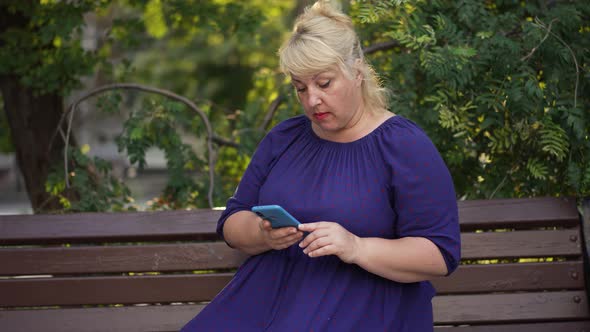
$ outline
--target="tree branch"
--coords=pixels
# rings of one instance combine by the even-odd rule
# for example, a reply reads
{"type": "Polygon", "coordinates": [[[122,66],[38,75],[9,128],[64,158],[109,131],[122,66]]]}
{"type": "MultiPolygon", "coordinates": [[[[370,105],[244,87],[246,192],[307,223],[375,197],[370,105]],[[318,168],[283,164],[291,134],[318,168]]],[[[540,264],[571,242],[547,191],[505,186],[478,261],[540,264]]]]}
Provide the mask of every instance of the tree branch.
{"type": "Polygon", "coordinates": [[[238,148],[240,147],[239,143],[232,141],[231,141],[228,139],[218,136],[214,134],[213,139],[212,137],[213,142],[219,145],[232,146],[230,147],[238,148]]]}
{"type": "MultiPolygon", "coordinates": [[[[576,73],[576,78],[574,90],[574,108],[577,108],[577,95],[579,83],[580,67],[574,52],[571,48],[563,39],[553,32],[551,31],[552,23],[558,19],[554,19],[550,22],[548,28],[539,18],[535,18],[536,25],[543,29],[547,31],[546,36],[542,39],[541,44],[547,38],[549,34],[553,36],[561,43],[567,48],[571,55],[574,62],[576,73]]],[[[536,50],[538,46],[533,49],[533,51],[536,50]]]]}
{"type": "Polygon", "coordinates": [[[65,166],[66,172],[66,182],[67,180],[68,167],[67,160],[67,142],[69,138],[73,117],[78,105],[85,100],[105,92],[113,90],[136,90],[161,95],[180,102],[184,104],[196,113],[204,123],[207,134],[207,143],[209,167],[209,179],[208,202],[211,208],[214,208],[213,199],[214,177],[214,170],[215,164],[212,144],[214,140],[226,143],[232,143],[214,135],[211,125],[204,112],[195,104],[187,98],[174,93],[170,91],[134,83],[116,83],[102,86],[88,92],[78,98],[66,109],[61,118],[57,129],[50,142],[50,145],[61,128],[61,124],[69,113],[70,117],[65,137],[66,141],[66,147],[64,151],[65,166]]]}
{"type": "Polygon", "coordinates": [[[548,29],[543,26],[544,28],[548,30],[548,32],[561,42],[569,51],[571,55],[575,65],[576,73],[576,78],[574,90],[574,108],[577,108],[577,95],[579,83],[580,67],[578,63],[574,52],[568,44],[560,37],[548,29]]]}
{"type": "MultiPolygon", "coordinates": [[[[521,61],[525,61],[529,59],[536,51],[545,41],[547,39],[551,32],[552,24],[558,19],[554,19],[549,23],[549,27],[547,28],[547,32],[538,45],[531,50],[529,54],[521,58],[521,61]]],[[[544,25],[538,24],[538,26],[544,27],[544,25]]]]}
{"type": "Polygon", "coordinates": [[[401,46],[398,41],[394,40],[390,40],[392,41],[383,42],[371,45],[365,48],[363,48],[363,53],[366,55],[378,52],[379,51],[383,51],[395,48],[401,46]]]}
{"type": "Polygon", "coordinates": [[[263,131],[267,130],[273,118],[276,111],[280,105],[285,99],[285,95],[279,94],[272,102],[267,111],[264,118],[263,123],[259,126],[258,130],[263,131]]]}

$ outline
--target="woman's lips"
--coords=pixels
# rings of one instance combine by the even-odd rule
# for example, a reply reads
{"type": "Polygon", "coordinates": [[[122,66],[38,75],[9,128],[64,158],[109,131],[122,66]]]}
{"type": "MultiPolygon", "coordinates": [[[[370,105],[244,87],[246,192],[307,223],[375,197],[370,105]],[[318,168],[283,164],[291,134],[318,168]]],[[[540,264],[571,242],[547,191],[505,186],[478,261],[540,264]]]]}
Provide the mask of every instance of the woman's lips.
{"type": "Polygon", "coordinates": [[[321,120],[325,119],[329,114],[328,112],[324,112],[320,113],[314,113],[313,115],[316,119],[321,120]]]}

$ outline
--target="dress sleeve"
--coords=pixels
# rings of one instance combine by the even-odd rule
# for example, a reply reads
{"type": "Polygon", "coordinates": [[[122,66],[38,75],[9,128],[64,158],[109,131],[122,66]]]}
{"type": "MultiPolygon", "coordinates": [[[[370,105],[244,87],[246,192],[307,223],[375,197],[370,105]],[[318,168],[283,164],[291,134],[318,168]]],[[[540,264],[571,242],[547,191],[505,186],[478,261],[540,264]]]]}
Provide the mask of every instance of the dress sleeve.
{"type": "Polygon", "coordinates": [[[390,146],[389,154],[392,176],[391,199],[393,208],[397,215],[396,232],[399,237],[424,237],[433,242],[439,249],[445,261],[449,275],[457,268],[460,260],[460,234],[456,196],[452,179],[448,170],[442,158],[434,145],[424,132],[412,123],[408,128],[399,128],[402,133],[390,146]]]}
{"type": "Polygon", "coordinates": [[[273,160],[272,145],[272,135],[266,135],[260,143],[255,151],[249,164],[241,179],[239,184],[233,196],[228,199],[225,209],[217,223],[217,233],[223,239],[223,227],[227,218],[238,211],[249,210],[258,203],[259,189],[265,181],[273,160]]]}

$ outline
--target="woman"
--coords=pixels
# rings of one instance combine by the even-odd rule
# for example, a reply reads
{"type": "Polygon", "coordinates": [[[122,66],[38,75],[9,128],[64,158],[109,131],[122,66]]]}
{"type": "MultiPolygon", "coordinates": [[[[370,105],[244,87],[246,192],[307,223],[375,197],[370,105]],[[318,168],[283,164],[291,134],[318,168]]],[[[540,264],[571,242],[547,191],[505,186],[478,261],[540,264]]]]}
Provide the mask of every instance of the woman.
{"type": "Polygon", "coordinates": [[[285,121],[271,130],[261,142],[234,195],[230,198],[218,224],[218,231],[229,245],[252,255],[240,268],[231,282],[201,313],[185,326],[184,331],[430,331],[433,327],[431,299],[435,292],[427,280],[450,274],[458,265],[460,253],[459,231],[456,200],[451,177],[438,152],[426,135],[413,123],[386,110],[386,94],[379,85],[374,73],[364,60],[359,40],[348,17],[323,2],[318,2],[297,19],[292,36],[279,51],[282,70],[291,78],[305,114],[285,121]],[[269,223],[250,211],[254,205],[280,204],[303,224],[298,227],[272,229],[269,223]]]}

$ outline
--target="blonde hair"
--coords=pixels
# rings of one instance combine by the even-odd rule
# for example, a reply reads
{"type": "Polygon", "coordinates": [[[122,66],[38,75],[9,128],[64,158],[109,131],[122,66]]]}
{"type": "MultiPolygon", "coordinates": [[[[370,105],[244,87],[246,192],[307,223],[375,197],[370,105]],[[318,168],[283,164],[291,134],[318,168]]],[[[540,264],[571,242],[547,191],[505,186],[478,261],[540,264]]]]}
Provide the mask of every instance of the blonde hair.
{"type": "Polygon", "coordinates": [[[319,0],[312,6],[307,8],[296,20],[291,37],[284,43],[279,52],[281,70],[287,75],[301,77],[306,77],[336,66],[351,78],[356,69],[360,71],[363,79],[361,87],[363,102],[369,111],[383,110],[387,109],[388,91],[382,87],[374,70],[366,61],[363,55],[361,45],[350,18],[330,5],[329,1],[319,0]]]}

